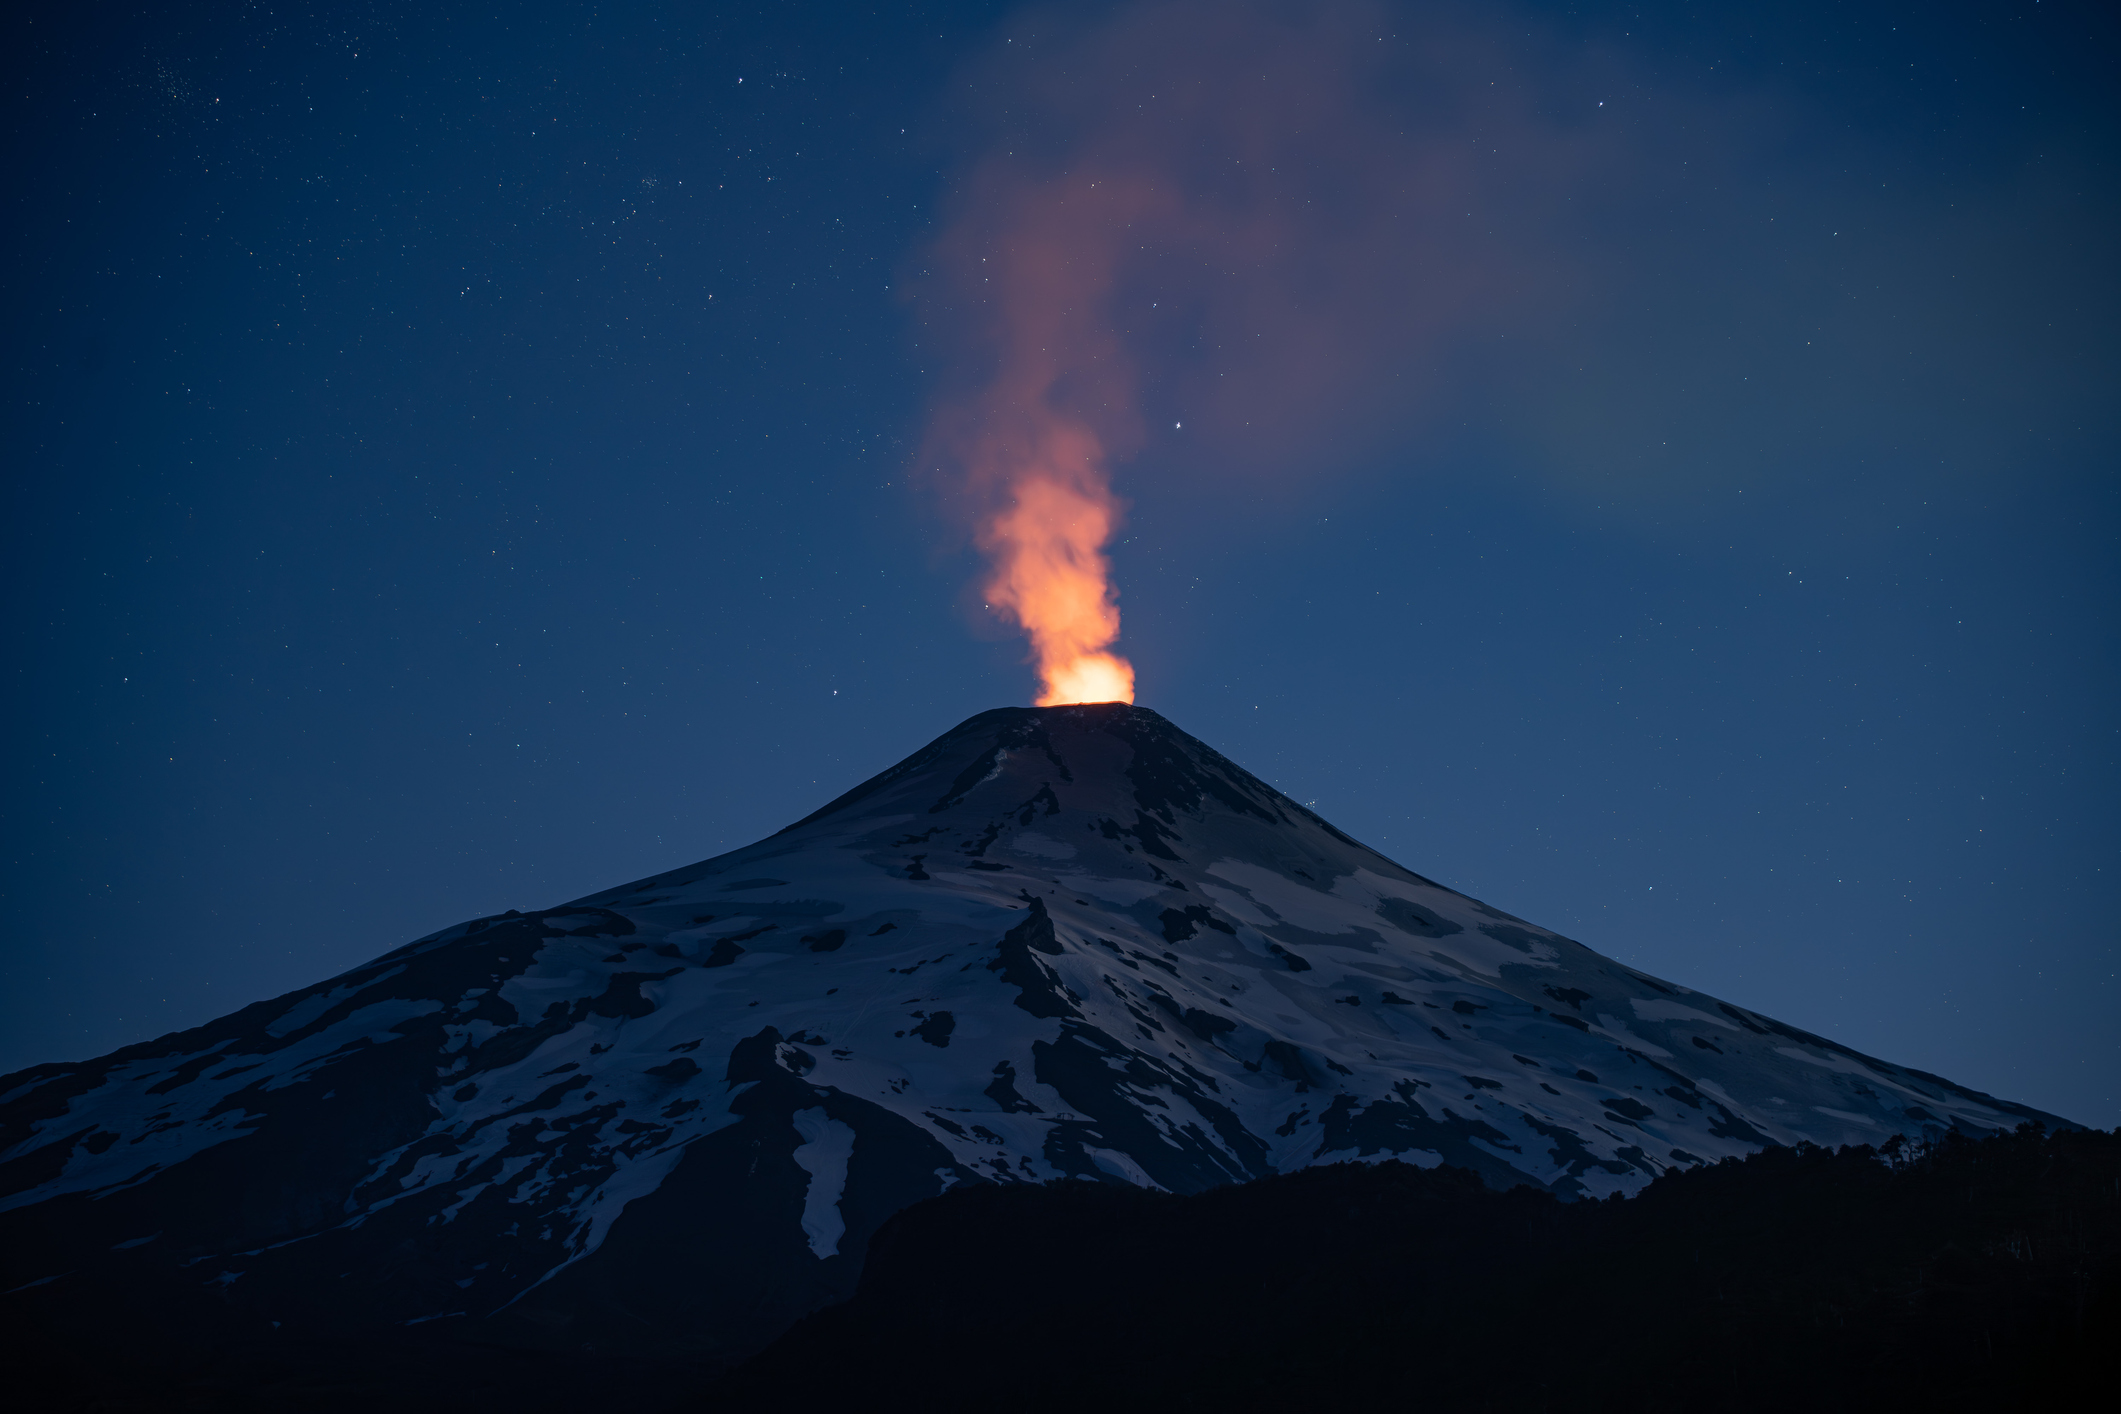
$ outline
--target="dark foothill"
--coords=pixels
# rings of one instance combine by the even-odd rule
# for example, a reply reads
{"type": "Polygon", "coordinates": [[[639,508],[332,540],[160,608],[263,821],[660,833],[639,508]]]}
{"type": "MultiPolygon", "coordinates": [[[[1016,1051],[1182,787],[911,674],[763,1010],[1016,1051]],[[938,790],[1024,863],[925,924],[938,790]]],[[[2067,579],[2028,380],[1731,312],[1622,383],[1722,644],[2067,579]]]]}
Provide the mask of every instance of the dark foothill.
{"type": "Polygon", "coordinates": [[[808,944],[811,951],[818,953],[835,951],[844,944],[847,938],[847,932],[843,929],[830,929],[814,935],[804,935],[800,940],[808,944]]]}

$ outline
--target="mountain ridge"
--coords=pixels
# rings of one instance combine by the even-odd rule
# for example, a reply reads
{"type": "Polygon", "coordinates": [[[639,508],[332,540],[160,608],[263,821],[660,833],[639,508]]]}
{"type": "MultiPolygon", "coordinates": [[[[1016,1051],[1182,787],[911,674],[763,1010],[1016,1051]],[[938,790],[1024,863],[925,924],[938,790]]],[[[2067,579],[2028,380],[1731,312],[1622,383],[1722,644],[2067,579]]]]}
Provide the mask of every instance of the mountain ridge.
{"type": "Polygon", "coordinates": [[[95,1060],[35,1067],[0,1079],[0,1292],[165,1278],[202,1287],[246,1320],[461,1327],[507,1343],[564,1338],[597,1350],[678,1348],[707,1361],[739,1359],[802,1313],[851,1292],[866,1237],[894,1212],[956,1185],[1077,1179],[1187,1192],[1346,1159],[1447,1163],[1570,1198],[1633,1191],[1660,1173],[1779,1145],[1855,1143],[2068,1122],[1881,1060],[1635,969],[1429,880],[1356,841],[1148,709],[1114,704],[984,711],[777,833],[736,851],[546,908],[455,924],[308,988],[95,1060]]]}

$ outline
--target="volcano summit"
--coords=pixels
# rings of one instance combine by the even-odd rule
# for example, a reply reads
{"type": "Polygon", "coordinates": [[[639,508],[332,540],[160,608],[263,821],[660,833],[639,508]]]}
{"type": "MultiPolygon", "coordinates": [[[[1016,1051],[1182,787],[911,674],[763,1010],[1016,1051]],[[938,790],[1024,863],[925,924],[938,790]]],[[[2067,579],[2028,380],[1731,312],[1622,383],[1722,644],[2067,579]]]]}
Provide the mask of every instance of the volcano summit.
{"type": "Polygon", "coordinates": [[[0,1242],[10,1299],[90,1314],[98,1291],[169,1292],[257,1329],[443,1327],[504,1344],[673,1352],[711,1364],[748,1355],[799,1315],[851,1292],[865,1242],[891,1213],[955,1185],[1039,1183],[1065,1176],[1187,1192],[1342,1159],[1461,1164],[1495,1184],[1594,1196],[1636,1189],[1662,1171],[1803,1140],[1827,1146],[2065,1122],[1851,1050],[1617,962],[1421,877],[1354,841],[1149,710],[1103,705],[986,711],[771,839],[555,908],[458,924],[315,986],[90,1062],[43,1065],[0,1080],[0,1242]]]}

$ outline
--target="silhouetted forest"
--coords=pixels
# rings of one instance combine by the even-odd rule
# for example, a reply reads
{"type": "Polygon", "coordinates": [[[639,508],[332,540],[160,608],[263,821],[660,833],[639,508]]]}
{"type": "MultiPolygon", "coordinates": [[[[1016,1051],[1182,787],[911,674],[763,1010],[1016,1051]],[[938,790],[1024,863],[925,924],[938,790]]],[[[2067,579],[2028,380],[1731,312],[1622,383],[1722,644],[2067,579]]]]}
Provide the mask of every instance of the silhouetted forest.
{"type": "Polygon", "coordinates": [[[876,1235],[856,1299],[809,1317],[733,1375],[648,1352],[596,1353],[559,1340],[535,1351],[468,1342],[430,1329],[250,1328],[194,1279],[8,1306],[9,1355],[0,1387],[15,1408],[112,1414],[225,1411],[626,1410],[995,1410],[1397,1408],[1455,1411],[2051,1410],[2112,1399],[2112,1353],[2121,1347],[2121,1133],[2026,1129],[2007,1136],[1884,1150],[1780,1150],[1664,1176],[1634,1198],[1566,1204],[1535,1190],[1493,1191],[1464,1169],[1342,1164],[1180,1198],[1112,1184],[964,1188],[900,1212],[876,1235]]]}
{"type": "Polygon", "coordinates": [[[1338,1165],[1183,1197],[1097,1184],[963,1189],[903,1211],[876,1235],[857,1297],[811,1317],[706,1394],[699,1408],[1301,1408],[1325,1398],[1345,1407],[1515,1411],[2059,1409],[2096,1394],[2111,1398],[2113,1356],[2121,1347],[2121,1131],[2046,1134],[2030,1127],[1982,1142],[1953,1136],[1934,1146],[1779,1150],[1664,1176],[1634,1198],[1566,1204],[1528,1188],[1496,1193],[1463,1169],[1338,1165]]]}

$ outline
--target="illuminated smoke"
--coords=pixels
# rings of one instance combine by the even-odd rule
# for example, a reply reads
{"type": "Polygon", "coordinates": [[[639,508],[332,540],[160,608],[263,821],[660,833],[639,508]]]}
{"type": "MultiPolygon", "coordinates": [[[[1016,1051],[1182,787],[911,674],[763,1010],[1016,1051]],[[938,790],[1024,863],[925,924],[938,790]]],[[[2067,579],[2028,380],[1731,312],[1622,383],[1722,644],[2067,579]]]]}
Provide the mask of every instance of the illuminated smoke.
{"type": "MultiPolygon", "coordinates": [[[[1642,67],[1631,42],[1515,7],[1427,1],[1144,0],[1122,5],[1051,5],[1018,11],[949,86],[947,186],[938,231],[901,282],[937,392],[919,465],[990,565],[976,601],[1028,639],[1046,703],[1132,697],[1110,555],[1125,511],[1154,516],[1162,553],[1182,555],[1214,518],[1225,546],[1244,538],[1230,519],[1304,516],[1315,484],[1331,476],[1413,477],[1518,465],[1583,505],[1677,496],[1719,505],[1804,465],[1847,466],[1850,436],[1923,442],[1954,458],[1971,434],[1941,389],[1971,408],[1995,396],[1992,376],[1952,351],[1981,344],[1989,305],[1944,301],[1945,272],[1973,262],[2006,280],[1978,205],[1862,189],[1878,221],[1877,292],[1843,300],[1807,231],[1857,198],[1842,162],[1792,170],[1791,150],[1843,153],[1850,139],[1786,90],[1716,75],[1692,85],[1642,67]],[[1764,171],[1810,171],[1804,208],[1763,220],[1764,171]],[[1813,426],[1786,414],[1804,406],[1841,409],[1813,426]]],[[[2082,375],[2058,362],[2055,387],[2082,375]]]]}
{"type": "Polygon", "coordinates": [[[1575,136],[1534,119],[1498,45],[1458,24],[1432,22],[1420,42],[1392,40],[1394,12],[1361,4],[1303,8],[1164,0],[1085,19],[1070,10],[1025,11],[963,83],[953,129],[965,143],[939,233],[910,282],[922,343],[943,366],[921,461],[990,563],[980,603],[1027,637],[1044,704],[1133,699],[1133,667],[1115,653],[1121,613],[1109,555],[1125,506],[1112,489],[1115,468],[1188,484],[1218,510],[1242,481],[1253,504],[1289,497],[1323,464],[1346,463],[1383,429],[1449,400],[1458,366],[1476,367],[1536,309],[1551,313],[1571,273],[1543,235],[1598,166],[1575,136]],[[1496,176],[1535,196],[1496,220],[1496,176]],[[1145,406],[1193,430],[1150,444],[1145,406]]]}
{"type": "Polygon", "coordinates": [[[1028,636],[1041,679],[1040,706],[1082,702],[1134,701],[1134,671],[1126,660],[1104,650],[1119,636],[1120,618],[1104,547],[1111,538],[1118,514],[1093,437],[1080,429],[1059,427],[1047,454],[1015,469],[1008,504],[980,528],[978,545],[995,563],[986,587],[988,601],[1013,616],[1028,636]]]}
{"type": "Polygon", "coordinates": [[[1132,453],[1141,442],[1131,366],[1109,312],[1118,248],[1112,232],[1157,212],[1160,202],[1148,188],[1088,178],[1026,179],[1003,161],[985,163],[970,178],[980,202],[940,240],[933,254],[972,308],[976,342],[988,356],[984,374],[940,403],[931,426],[930,451],[961,475],[976,545],[990,560],[982,601],[1025,633],[1041,683],[1037,705],[1134,700],[1134,669],[1110,648],[1120,634],[1120,614],[1107,551],[1125,509],[1111,489],[1111,459],[1132,453]]]}

